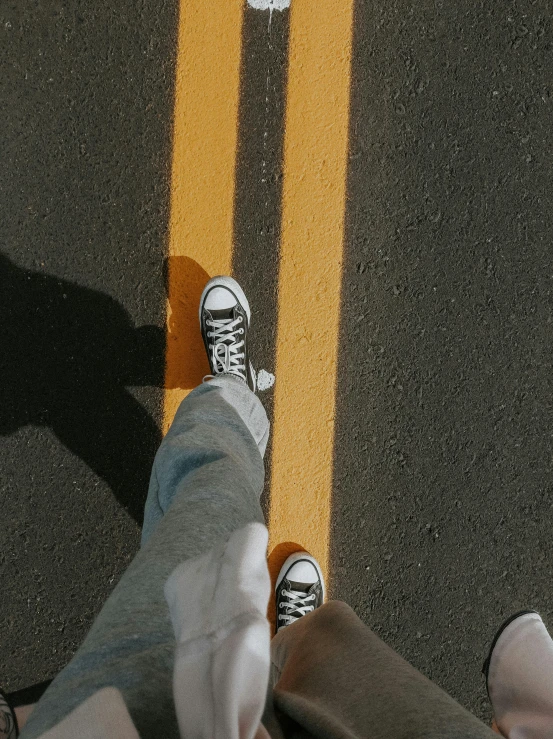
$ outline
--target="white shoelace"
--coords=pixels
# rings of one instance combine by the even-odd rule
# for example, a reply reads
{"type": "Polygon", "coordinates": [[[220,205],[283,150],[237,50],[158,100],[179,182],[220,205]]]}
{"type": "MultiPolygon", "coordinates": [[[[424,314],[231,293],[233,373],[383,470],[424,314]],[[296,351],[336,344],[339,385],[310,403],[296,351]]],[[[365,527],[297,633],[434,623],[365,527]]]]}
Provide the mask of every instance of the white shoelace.
{"type": "Polygon", "coordinates": [[[289,591],[283,590],[280,596],[289,598],[289,601],[279,603],[279,608],[287,608],[288,614],[278,614],[278,620],[283,622],[283,626],[293,622],[315,609],[315,605],[307,605],[308,601],[314,601],[316,597],[315,593],[308,595],[306,593],[291,590],[289,591]],[[300,612],[301,616],[294,616],[288,615],[291,611],[295,611],[300,612]]]}
{"type": "Polygon", "coordinates": [[[215,374],[232,373],[247,381],[244,351],[239,351],[244,345],[244,341],[236,338],[244,333],[244,329],[238,326],[243,322],[243,316],[233,319],[207,320],[206,325],[215,330],[207,332],[212,361],[212,368],[215,374]]]}

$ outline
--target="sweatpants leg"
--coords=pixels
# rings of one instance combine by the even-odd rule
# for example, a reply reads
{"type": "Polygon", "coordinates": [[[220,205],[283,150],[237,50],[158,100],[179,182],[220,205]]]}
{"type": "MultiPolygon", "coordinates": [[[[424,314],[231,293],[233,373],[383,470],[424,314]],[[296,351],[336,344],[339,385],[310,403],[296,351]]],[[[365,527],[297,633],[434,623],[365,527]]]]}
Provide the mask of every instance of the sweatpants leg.
{"type": "Polygon", "coordinates": [[[146,506],[142,547],[99,614],[83,644],[67,667],[58,675],[39,702],[22,733],[24,739],[36,737],[53,726],[96,691],[105,686],[114,686],[120,690],[140,736],[170,739],[179,736],[172,694],[172,675],[175,641],[163,590],[165,582],[172,571],[182,561],[208,551],[215,543],[249,522],[264,520],[259,502],[264,480],[263,454],[270,426],[260,401],[241,381],[231,377],[223,377],[198,387],[181,404],[173,424],[156,455],[146,506]]]}
{"type": "Polygon", "coordinates": [[[347,739],[492,739],[497,735],[404,660],[367,628],[345,603],[332,601],[283,629],[272,641],[271,658],[273,687],[273,705],[268,707],[265,724],[273,737],[284,736],[290,738],[347,739]]]}

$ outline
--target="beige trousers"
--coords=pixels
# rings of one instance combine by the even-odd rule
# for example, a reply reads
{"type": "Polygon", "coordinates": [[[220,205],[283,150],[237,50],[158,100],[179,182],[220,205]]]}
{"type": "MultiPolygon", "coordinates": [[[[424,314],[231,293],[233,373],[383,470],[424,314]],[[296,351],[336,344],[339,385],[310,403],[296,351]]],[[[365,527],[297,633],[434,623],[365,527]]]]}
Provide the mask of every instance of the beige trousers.
{"type": "Polygon", "coordinates": [[[332,601],[282,630],[272,641],[272,693],[269,698],[263,722],[273,739],[306,739],[311,736],[323,739],[490,739],[496,736],[490,729],[404,660],[368,629],[345,603],[332,601]]]}

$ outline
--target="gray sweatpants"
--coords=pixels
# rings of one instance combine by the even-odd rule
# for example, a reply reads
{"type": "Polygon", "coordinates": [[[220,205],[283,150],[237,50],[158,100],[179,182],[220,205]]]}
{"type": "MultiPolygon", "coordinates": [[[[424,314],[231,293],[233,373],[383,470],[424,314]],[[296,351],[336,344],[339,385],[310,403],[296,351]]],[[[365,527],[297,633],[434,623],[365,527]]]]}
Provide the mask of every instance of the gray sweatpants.
{"type": "MultiPolygon", "coordinates": [[[[261,402],[239,379],[222,376],[197,388],[183,401],[155,459],[147,500],[141,549],[117,585],[72,661],[55,679],[38,704],[22,733],[23,739],[33,739],[53,726],[102,686],[115,686],[120,690],[137,729],[142,738],[176,739],[179,735],[172,694],[172,677],[175,641],[163,590],[167,577],[180,562],[209,550],[217,541],[251,521],[263,521],[259,502],[264,480],[263,456],[270,428],[261,402]]],[[[273,737],[316,737],[334,739],[357,737],[466,737],[473,739],[494,734],[382,643],[344,604],[330,603],[282,630],[273,641],[272,656],[274,691],[270,694],[264,722],[273,737]]]]}
{"type": "Polygon", "coordinates": [[[261,402],[239,379],[229,376],[200,385],[184,400],[155,458],[146,505],[141,548],[102,609],[84,642],[70,663],[56,678],[40,700],[22,734],[25,739],[36,737],[53,726],[98,689],[115,685],[121,692],[140,736],[168,739],[179,736],[172,694],[172,680],[175,640],[163,589],[168,576],[180,562],[210,550],[217,541],[251,521],[264,521],[259,501],[264,481],[264,466],[262,457],[268,438],[269,424],[261,402]]]}

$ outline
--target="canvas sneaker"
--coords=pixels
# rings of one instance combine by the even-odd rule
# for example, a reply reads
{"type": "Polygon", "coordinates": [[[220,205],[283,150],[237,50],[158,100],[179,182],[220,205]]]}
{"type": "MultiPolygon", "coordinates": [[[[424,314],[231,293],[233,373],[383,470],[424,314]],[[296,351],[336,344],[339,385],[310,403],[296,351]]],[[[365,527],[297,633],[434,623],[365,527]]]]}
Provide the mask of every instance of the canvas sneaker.
{"type": "Polygon", "coordinates": [[[276,596],[277,632],[281,629],[321,606],[325,599],[325,587],[322,572],[316,559],[305,552],[297,552],[288,558],[281,569],[276,584],[276,596]]]}
{"type": "Polygon", "coordinates": [[[249,358],[248,337],[250,322],[250,309],[248,301],[241,287],[233,278],[226,276],[218,276],[211,279],[205,287],[200,300],[199,317],[202,336],[208,357],[212,376],[233,375],[244,381],[252,391],[256,392],[256,375],[249,358]]]}

